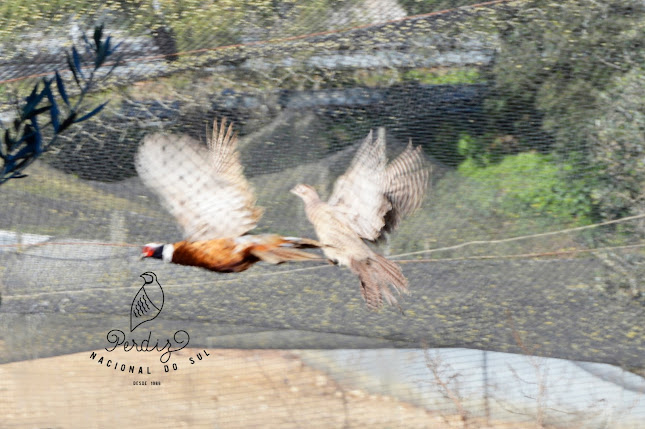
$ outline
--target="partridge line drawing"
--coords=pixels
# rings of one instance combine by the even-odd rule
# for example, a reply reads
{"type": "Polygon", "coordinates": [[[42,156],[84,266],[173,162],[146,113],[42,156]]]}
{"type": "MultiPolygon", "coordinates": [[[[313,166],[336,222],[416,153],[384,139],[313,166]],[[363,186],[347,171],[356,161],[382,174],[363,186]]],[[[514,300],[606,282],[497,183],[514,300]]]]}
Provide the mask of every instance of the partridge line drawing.
{"type": "Polygon", "coordinates": [[[385,300],[389,305],[399,305],[389,286],[399,293],[408,293],[408,282],[398,264],[389,260],[372,249],[366,242],[378,243],[397,227],[401,220],[420,207],[427,188],[429,175],[420,146],[413,148],[410,142],[405,150],[388,165],[385,152],[385,130],[380,128],[375,139],[371,131],[358,150],[345,174],[339,177],[327,202],[322,201],[314,188],[304,184],[298,184],[290,191],[303,199],[307,217],[314,228],[325,255],[333,263],[347,267],[359,277],[361,293],[369,309],[379,309],[385,300]]]}
{"type": "Polygon", "coordinates": [[[275,264],[291,261],[303,261],[321,258],[299,249],[319,247],[319,243],[310,239],[269,234],[252,235],[247,233],[257,225],[264,211],[255,205],[256,200],[250,185],[244,175],[237,148],[237,135],[233,130],[233,123],[226,127],[226,119],[222,119],[219,127],[215,119],[211,138],[207,138],[207,148],[188,136],[153,134],[145,137],[135,157],[135,166],[139,176],[145,185],[159,196],[164,207],[173,215],[183,231],[184,240],[172,244],[148,243],[142,249],[141,258],[153,258],[176,264],[201,267],[215,272],[242,272],[259,261],[275,264]]]}
{"type": "Polygon", "coordinates": [[[130,321],[130,332],[134,331],[138,326],[154,319],[158,316],[163,308],[164,302],[164,295],[163,290],[157,279],[156,274],[152,272],[146,272],[140,275],[144,280],[144,283],[135,296],[131,304],[130,321]]]}

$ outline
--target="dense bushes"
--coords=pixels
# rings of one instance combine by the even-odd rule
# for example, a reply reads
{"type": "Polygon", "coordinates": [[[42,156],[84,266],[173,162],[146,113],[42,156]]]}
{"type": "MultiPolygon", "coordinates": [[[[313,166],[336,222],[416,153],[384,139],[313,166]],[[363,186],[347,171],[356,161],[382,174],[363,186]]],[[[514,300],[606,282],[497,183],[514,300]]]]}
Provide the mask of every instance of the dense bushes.
{"type": "Polygon", "coordinates": [[[491,118],[493,133],[479,143],[479,158],[504,159],[504,155],[533,150],[551,153],[551,163],[563,173],[562,179],[569,189],[564,193],[563,209],[587,216],[593,214],[595,220],[611,219],[642,211],[645,174],[645,146],[644,131],[645,111],[642,99],[644,85],[642,76],[645,63],[643,32],[645,28],[645,3],[638,0],[613,0],[602,2],[571,0],[559,2],[532,0],[499,9],[497,24],[501,46],[489,76],[493,89],[487,103],[487,116],[491,118]],[[534,139],[535,132],[543,132],[548,139],[534,139]],[[504,140],[513,144],[505,145],[493,144],[504,140]]]}
{"type": "Polygon", "coordinates": [[[470,157],[459,166],[458,171],[461,175],[481,181],[488,195],[481,195],[490,201],[501,214],[510,218],[544,216],[565,221],[571,219],[580,224],[588,223],[591,216],[591,204],[585,197],[585,181],[566,182],[566,174],[571,167],[567,165],[563,168],[554,163],[551,156],[532,152],[506,156],[500,163],[483,165],[470,157]]]}
{"type": "Polygon", "coordinates": [[[600,102],[597,115],[586,122],[585,135],[591,148],[588,160],[590,167],[587,175],[594,184],[593,197],[597,201],[601,217],[606,218],[614,218],[641,213],[645,208],[645,98],[645,71],[636,69],[625,75],[617,76],[607,90],[599,95],[600,102]]]}

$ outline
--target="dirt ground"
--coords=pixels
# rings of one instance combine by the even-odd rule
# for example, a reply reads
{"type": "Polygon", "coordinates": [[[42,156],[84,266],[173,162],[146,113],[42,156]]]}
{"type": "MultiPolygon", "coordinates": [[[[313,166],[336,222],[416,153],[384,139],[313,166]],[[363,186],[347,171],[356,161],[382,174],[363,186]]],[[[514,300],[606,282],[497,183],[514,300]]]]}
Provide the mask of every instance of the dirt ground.
{"type": "MultiPolygon", "coordinates": [[[[0,365],[0,428],[94,428],[117,427],[158,428],[172,427],[213,428],[261,427],[266,428],[337,427],[375,427],[442,428],[463,426],[458,416],[440,415],[386,396],[370,394],[362,390],[345,389],[325,374],[305,365],[295,354],[286,351],[224,350],[182,350],[173,354],[166,373],[157,353],[126,353],[122,349],[109,353],[99,349],[92,360],[90,352],[0,365]],[[128,373],[130,364],[135,366],[135,373],[141,368],[143,375],[128,373]],[[126,364],[125,371],[121,371],[122,362],[126,364]],[[146,385],[134,385],[144,381],[146,385]],[[176,371],[171,365],[177,363],[176,371]]],[[[498,423],[489,427],[504,427],[498,423]]]]}

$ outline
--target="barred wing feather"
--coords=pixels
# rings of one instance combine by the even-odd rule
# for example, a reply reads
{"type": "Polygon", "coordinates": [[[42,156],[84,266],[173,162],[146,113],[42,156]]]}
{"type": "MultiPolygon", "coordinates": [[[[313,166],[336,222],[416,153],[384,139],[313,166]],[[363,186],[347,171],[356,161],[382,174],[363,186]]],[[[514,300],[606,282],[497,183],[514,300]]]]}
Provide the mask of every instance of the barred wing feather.
{"type": "MultiPolygon", "coordinates": [[[[233,129],[233,124],[229,123],[228,129],[226,126],[226,119],[223,117],[218,128],[217,121],[214,121],[212,135],[208,140],[208,146],[211,165],[215,173],[238,187],[241,192],[251,194],[250,186],[244,175],[242,166],[239,159],[239,153],[237,150],[237,136],[233,129]]],[[[254,196],[250,195],[248,197],[252,200],[254,196]]]]}
{"type": "Polygon", "coordinates": [[[362,238],[369,240],[374,240],[378,238],[384,225],[384,217],[391,207],[384,194],[386,186],[386,162],[384,133],[379,130],[379,136],[374,140],[371,131],[358,150],[350,166],[345,174],[338,178],[328,202],[355,232],[362,238]]]}
{"type": "MultiPolygon", "coordinates": [[[[254,228],[261,216],[261,209],[255,206],[255,200],[252,192],[242,173],[235,149],[230,150],[230,144],[235,144],[235,139],[225,139],[232,136],[230,128],[229,133],[221,134],[223,139],[217,139],[216,144],[228,148],[218,155],[187,136],[154,134],[145,137],[136,157],[135,164],[139,176],[146,186],[155,192],[161,199],[165,207],[176,219],[182,228],[186,239],[192,241],[240,236],[254,228]]],[[[209,144],[217,150],[218,145],[209,144]]]]}
{"type": "Polygon", "coordinates": [[[410,142],[405,150],[387,166],[386,175],[387,186],[386,193],[386,197],[391,205],[391,209],[386,215],[383,231],[390,232],[396,228],[401,220],[409,215],[421,206],[428,185],[429,173],[422,154],[422,148],[419,146],[414,149],[410,142]]]}

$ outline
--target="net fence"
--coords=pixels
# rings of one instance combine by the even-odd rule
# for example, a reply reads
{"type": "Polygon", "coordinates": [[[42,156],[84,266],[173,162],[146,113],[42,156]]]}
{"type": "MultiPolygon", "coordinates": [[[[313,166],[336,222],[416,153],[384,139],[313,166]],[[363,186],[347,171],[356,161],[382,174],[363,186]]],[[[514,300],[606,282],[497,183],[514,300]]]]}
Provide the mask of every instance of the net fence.
{"type": "MultiPolygon", "coordinates": [[[[334,354],[373,348],[357,359],[365,367],[376,366],[388,349],[459,348],[611,364],[642,375],[645,352],[644,158],[645,126],[643,37],[645,5],[642,1],[519,1],[347,0],[222,2],[187,0],[182,2],[110,0],[57,2],[7,1],[0,5],[0,119],[6,128],[15,116],[15,100],[26,96],[37,80],[67,68],[65,52],[99,22],[118,43],[119,66],[88,98],[109,104],[100,114],[62,134],[54,147],[25,171],[29,177],[2,184],[0,214],[0,363],[13,362],[105,348],[110,329],[129,331],[130,304],[142,285],[141,272],[154,271],[165,295],[163,312],[145,326],[158,338],[171,338],[180,329],[190,333],[190,345],[218,356],[210,372],[224,371],[244,349],[320,349],[319,355],[298,355],[315,369],[301,376],[337,399],[336,406],[340,421],[318,418],[322,426],[363,426],[379,407],[378,394],[338,387],[343,381],[358,385],[358,370],[334,354]],[[358,279],[350,270],[318,261],[274,265],[258,264],[243,273],[225,274],[138,258],[143,243],[182,241],[179,225],[137,175],[133,159],[143,138],[151,133],[186,134],[205,144],[214,119],[229,118],[238,133],[241,162],[264,214],[254,232],[316,238],[299,199],[288,191],[297,183],[308,183],[326,199],[369,130],[384,129],[389,160],[401,153],[409,142],[421,146],[431,175],[423,206],[407,219],[378,250],[401,265],[412,293],[398,299],[401,306],[369,311],[360,295],[358,279]],[[319,381],[331,372],[338,381],[319,381]]],[[[403,399],[426,410],[421,418],[393,406],[378,424],[429,427],[451,424],[478,425],[455,385],[440,355],[416,351],[413,379],[430,380],[448,402],[449,418],[428,424],[428,398],[419,392],[403,399]]],[[[307,406],[296,399],[299,387],[283,394],[279,373],[259,369],[258,363],[290,362],[288,353],[263,350],[246,355],[244,369],[269,382],[282,402],[270,406],[284,411],[275,426],[302,426],[307,406]]],[[[529,411],[504,405],[544,426],[549,420],[539,408],[557,407],[545,399],[529,411]]],[[[240,424],[232,409],[219,407],[221,423],[240,424]]],[[[544,365],[525,360],[532,373],[544,375],[544,365]]],[[[522,372],[513,368],[508,377],[521,381],[522,372]]],[[[107,407],[126,401],[102,398],[107,407]]],[[[168,408],[173,396],[157,400],[168,408]]],[[[65,82],[73,82],[72,73],[61,73],[65,82]]]]}

